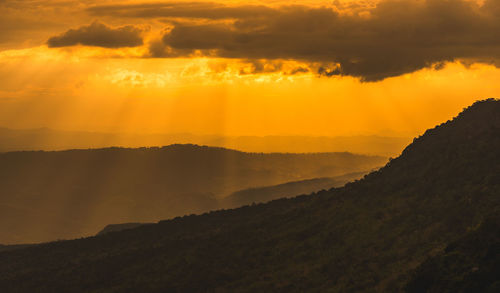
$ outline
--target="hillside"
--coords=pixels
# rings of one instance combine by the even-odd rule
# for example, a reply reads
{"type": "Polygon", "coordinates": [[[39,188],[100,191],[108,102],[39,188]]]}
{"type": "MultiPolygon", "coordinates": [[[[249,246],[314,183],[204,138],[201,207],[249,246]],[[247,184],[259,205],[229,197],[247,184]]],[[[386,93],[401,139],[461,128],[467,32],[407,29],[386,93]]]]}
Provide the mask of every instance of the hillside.
{"type": "Polygon", "coordinates": [[[340,187],[349,182],[357,180],[369,172],[356,172],[330,178],[318,178],[289,182],[277,185],[260,187],[255,187],[237,191],[220,200],[220,206],[226,208],[233,208],[256,203],[262,203],[281,198],[289,197],[293,197],[304,194],[309,194],[334,187],[340,187]]]}
{"type": "MultiPolygon", "coordinates": [[[[317,178],[298,181],[294,181],[276,185],[260,187],[250,188],[234,192],[226,197],[217,199],[217,205],[218,209],[232,208],[239,207],[251,204],[263,203],[277,199],[293,197],[300,195],[313,193],[318,191],[342,186],[349,182],[359,179],[369,172],[357,172],[330,178],[317,178]]],[[[97,235],[102,235],[111,232],[121,231],[127,229],[135,228],[148,223],[122,223],[118,224],[110,224],[103,228],[97,235]]]]}
{"type": "Polygon", "coordinates": [[[387,160],[382,157],[357,155],[346,153],[290,154],[268,154],[246,153],[227,149],[189,145],[172,145],[167,147],[134,149],[116,148],[44,152],[40,151],[15,152],[0,154],[0,243],[6,244],[39,242],[74,238],[93,235],[109,223],[152,222],[188,214],[201,213],[218,208],[218,198],[226,196],[235,191],[256,186],[274,185],[290,181],[321,177],[330,177],[352,172],[364,171],[384,164],[387,160]]]}
{"type": "Polygon", "coordinates": [[[0,243],[0,252],[3,251],[7,251],[17,249],[24,248],[29,246],[31,246],[26,244],[10,245],[1,245],[0,243]]]}
{"type": "Polygon", "coordinates": [[[100,235],[104,235],[104,234],[117,232],[130,229],[136,228],[143,225],[149,225],[153,223],[123,223],[121,224],[110,224],[106,226],[100,231],[96,234],[99,236],[100,235]]]}
{"type": "Polygon", "coordinates": [[[409,293],[428,292],[444,293],[469,292],[500,292],[500,214],[497,214],[488,218],[475,230],[468,233],[463,237],[447,246],[445,250],[439,254],[428,259],[416,269],[411,279],[406,288],[409,293]]]}
{"type": "Polygon", "coordinates": [[[188,216],[128,230],[85,239],[57,242],[0,253],[0,287],[5,292],[298,292],[397,292],[405,289],[415,269],[430,257],[442,253],[443,249],[500,211],[500,101],[488,100],[475,103],[456,118],[428,131],[405,149],[401,156],[393,160],[383,168],[366,176],[362,180],[315,194],[196,216],[188,216]]]}
{"type": "MultiPolygon", "coordinates": [[[[218,209],[234,208],[257,203],[263,203],[282,198],[288,198],[320,191],[334,187],[339,187],[344,185],[349,182],[357,180],[369,172],[357,172],[330,178],[317,178],[298,181],[294,181],[276,185],[260,187],[250,188],[234,192],[226,197],[217,199],[217,205],[218,209]]],[[[115,232],[138,227],[142,225],[151,223],[123,223],[119,224],[110,224],[103,228],[97,235],[102,235],[111,232],[115,232]]]]}

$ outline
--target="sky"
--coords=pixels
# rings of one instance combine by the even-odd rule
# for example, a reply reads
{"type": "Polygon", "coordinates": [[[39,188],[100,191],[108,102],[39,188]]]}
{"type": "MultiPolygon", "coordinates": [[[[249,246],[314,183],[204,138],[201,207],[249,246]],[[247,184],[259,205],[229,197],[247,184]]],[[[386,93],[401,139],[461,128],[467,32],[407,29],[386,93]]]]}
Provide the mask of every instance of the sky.
{"type": "Polygon", "coordinates": [[[0,0],[0,126],[12,128],[47,128],[104,132],[217,134],[222,135],[295,135],[318,136],[363,135],[414,136],[453,117],[476,100],[500,96],[500,0],[469,1],[465,0],[293,1],[146,1],[0,0]]]}

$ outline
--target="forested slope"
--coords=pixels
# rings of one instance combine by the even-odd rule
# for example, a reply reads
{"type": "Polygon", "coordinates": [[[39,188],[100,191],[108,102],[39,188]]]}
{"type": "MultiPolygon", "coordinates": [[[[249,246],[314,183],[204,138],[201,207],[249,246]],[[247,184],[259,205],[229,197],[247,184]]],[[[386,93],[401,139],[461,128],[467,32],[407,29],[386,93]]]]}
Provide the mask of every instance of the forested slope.
{"type": "Polygon", "coordinates": [[[476,229],[488,218],[499,214],[500,200],[500,101],[488,100],[475,103],[453,120],[428,131],[405,149],[401,156],[357,182],[316,194],[235,209],[179,218],[133,229],[80,240],[57,242],[0,253],[0,287],[5,292],[289,292],[393,292],[405,290],[417,267],[431,257],[440,254],[450,244],[476,229]]]}
{"type": "Polygon", "coordinates": [[[45,151],[0,153],[0,243],[5,244],[43,242],[94,235],[108,224],[132,222],[154,222],[183,215],[210,211],[219,208],[218,199],[238,190],[258,186],[273,185],[296,180],[336,176],[352,172],[365,171],[384,164],[387,160],[382,157],[358,155],[347,153],[285,154],[246,153],[228,149],[190,145],[173,145],[160,148],[141,148],[137,149],[117,148],[44,152],[45,151]]]}

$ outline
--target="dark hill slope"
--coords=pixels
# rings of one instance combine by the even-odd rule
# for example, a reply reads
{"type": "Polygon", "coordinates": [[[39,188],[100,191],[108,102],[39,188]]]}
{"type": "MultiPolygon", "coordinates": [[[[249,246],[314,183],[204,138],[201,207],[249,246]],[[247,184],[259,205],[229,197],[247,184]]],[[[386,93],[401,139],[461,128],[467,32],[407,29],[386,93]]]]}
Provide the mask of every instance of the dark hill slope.
{"type": "Polygon", "coordinates": [[[125,230],[136,228],[140,226],[153,224],[151,223],[124,223],[120,224],[110,224],[105,227],[99,232],[98,231],[97,236],[102,235],[109,233],[113,233],[125,230]]]}
{"type": "MultiPolygon", "coordinates": [[[[359,172],[357,173],[351,173],[335,177],[327,178],[317,178],[298,181],[294,181],[276,185],[252,188],[241,190],[233,193],[228,196],[218,200],[218,205],[219,209],[223,209],[241,207],[247,205],[259,203],[263,203],[282,198],[294,197],[300,195],[309,194],[334,187],[341,187],[347,183],[359,179],[369,172],[359,172]]],[[[149,223],[122,223],[118,224],[109,224],[96,235],[98,235],[134,228],[149,223]]]]}
{"type": "Polygon", "coordinates": [[[409,279],[410,271],[482,222],[486,216],[499,213],[500,201],[500,101],[490,100],[476,103],[453,120],[428,131],[405,150],[402,155],[377,172],[372,173],[361,180],[336,189],[291,199],[282,199],[254,206],[174,219],[157,224],[80,240],[59,242],[7,252],[0,253],[0,287],[5,292],[292,292],[401,292],[409,279]]]}
{"type": "Polygon", "coordinates": [[[451,293],[468,292],[472,293],[481,292],[500,292],[500,215],[497,214],[488,218],[475,230],[449,245],[444,252],[427,260],[415,270],[413,277],[407,286],[407,292],[412,293],[426,292],[433,293],[451,293]]]}
{"type": "Polygon", "coordinates": [[[308,194],[335,187],[341,187],[347,183],[361,178],[369,172],[359,172],[355,173],[351,173],[335,177],[325,178],[318,178],[289,182],[277,185],[260,187],[255,187],[237,191],[220,200],[220,206],[223,208],[233,208],[256,203],[262,203],[281,198],[290,197],[294,197],[299,195],[308,194]]]}
{"type": "Polygon", "coordinates": [[[238,190],[255,186],[272,185],[290,181],[329,176],[336,176],[350,172],[369,170],[386,162],[385,158],[341,153],[293,154],[268,154],[246,153],[227,149],[189,145],[172,145],[168,147],[131,149],[117,148],[47,152],[16,152],[0,154],[0,243],[5,244],[40,242],[94,235],[107,224],[129,222],[152,222],[193,213],[201,213],[218,208],[217,196],[222,196],[238,190]]]}

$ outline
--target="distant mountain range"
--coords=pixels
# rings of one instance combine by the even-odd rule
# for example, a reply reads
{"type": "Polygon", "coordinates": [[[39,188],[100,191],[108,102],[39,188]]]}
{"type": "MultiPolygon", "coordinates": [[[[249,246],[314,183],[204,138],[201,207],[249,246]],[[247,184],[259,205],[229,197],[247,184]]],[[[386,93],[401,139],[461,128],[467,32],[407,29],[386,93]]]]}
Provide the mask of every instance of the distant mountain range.
{"type": "Polygon", "coordinates": [[[405,137],[359,136],[318,137],[298,136],[228,136],[181,134],[142,134],[106,133],[75,131],[62,131],[46,128],[17,130],[0,127],[0,152],[26,150],[56,150],[96,148],[104,148],[116,146],[125,147],[161,146],[179,143],[205,145],[235,149],[247,152],[283,152],[294,153],[317,152],[346,152],[387,156],[397,156],[412,139],[405,137]]]}
{"type": "Polygon", "coordinates": [[[187,216],[95,237],[37,245],[0,253],[0,288],[5,292],[317,292],[499,292],[498,274],[500,266],[498,243],[498,218],[500,211],[500,101],[492,99],[476,103],[462,112],[459,116],[428,131],[407,147],[399,157],[390,161],[385,167],[343,187],[288,199],[282,199],[235,209],[212,212],[197,216],[187,216]]]}
{"type": "Polygon", "coordinates": [[[267,202],[273,200],[281,198],[294,197],[299,195],[308,194],[322,190],[329,189],[335,187],[340,187],[349,182],[357,180],[361,178],[369,172],[357,172],[329,178],[318,178],[289,182],[277,185],[261,187],[254,187],[234,192],[228,196],[221,199],[220,202],[221,207],[228,208],[233,208],[251,204],[267,202]]]}
{"type": "MultiPolygon", "coordinates": [[[[258,187],[245,189],[231,193],[228,197],[219,198],[217,204],[218,208],[234,208],[252,204],[263,203],[282,198],[294,197],[300,195],[309,194],[334,187],[340,187],[348,183],[359,179],[369,172],[356,172],[330,178],[317,178],[298,181],[294,181],[271,186],[258,187]]],[[[143,225],[152,223],[123,223],[119,224],[109,224],[96,235],[102,235],[107,233],[120,231],[137,227],[143,225]]]]}
{"type": "Polygon", "coordinates": [[[188,214],[201,213],[219,208],[219,200],[237,191],[252,187],[268,186],[293,181],[322,177],[333,177],[349,173],[366,171],[382,165],[387,161],[386,157],[357,155],[345,153],[287,154],[269,154],[247,153],[227,149],[192,145],[172,145],[160,148],[141,148],[137,149],[115,148],[45,152],[39,151],[0,153],[0,244],[25,243],[49,241],[94,235],[108,224],[134,222],[156,222],[160,220],[188,214]]]}

